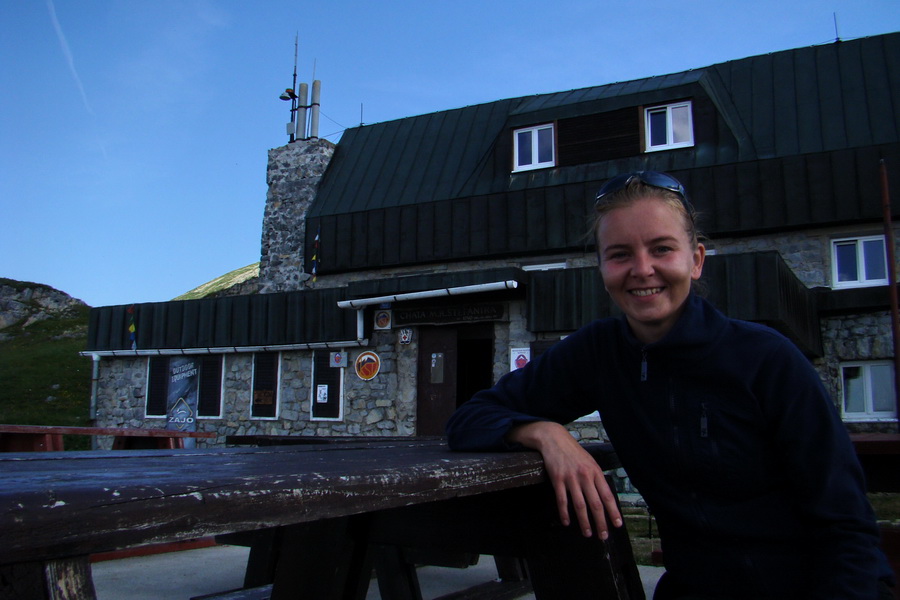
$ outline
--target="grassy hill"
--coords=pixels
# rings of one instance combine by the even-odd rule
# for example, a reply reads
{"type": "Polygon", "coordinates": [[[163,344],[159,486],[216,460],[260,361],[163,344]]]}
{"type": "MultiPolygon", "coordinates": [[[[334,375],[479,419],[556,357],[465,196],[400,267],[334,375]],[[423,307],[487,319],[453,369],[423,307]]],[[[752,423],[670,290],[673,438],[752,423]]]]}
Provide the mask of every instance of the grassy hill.
{"type": "MultiPolygon", "coordinates": [[[[5,327],[0,338],[0,423],[46,425],[87,425],[91,386],[91,359],[78,355],[86,346],[89,307],[82,303],[74,303],[59,313],[28,324],[26,319],[5,327]]],[[[18,291],[28,289],[55,290],[43,285],[0,278],[0,285],[18,291]]],[[[24,302],[30,314],[38,314],[45,309],[34,302],[24,302]]]]}
{"type": "Polygon", "coordinates": [[[173,299],[176,300],[187,300],[208,297],[233,287],[238,286],[259,275],[259,262],[235,270],[199,286],[173,299]]]}

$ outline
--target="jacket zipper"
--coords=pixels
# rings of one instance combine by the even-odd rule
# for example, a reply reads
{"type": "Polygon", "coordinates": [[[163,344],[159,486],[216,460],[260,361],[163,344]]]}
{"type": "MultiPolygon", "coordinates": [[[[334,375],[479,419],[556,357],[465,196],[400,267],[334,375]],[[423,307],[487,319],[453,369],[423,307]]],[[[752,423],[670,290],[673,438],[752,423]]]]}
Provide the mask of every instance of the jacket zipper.
{"type": "Polygon", "coordinates": [[[706,403],[701,403],[700,428],[700,438],[708,438],[708,419],[706,403]]]}
{"type": "Polygon", "coordinates": [[[647,353],[646,348],[642,348],[641,368],[640,381],[647,381],[648,376],[647,353]]]}

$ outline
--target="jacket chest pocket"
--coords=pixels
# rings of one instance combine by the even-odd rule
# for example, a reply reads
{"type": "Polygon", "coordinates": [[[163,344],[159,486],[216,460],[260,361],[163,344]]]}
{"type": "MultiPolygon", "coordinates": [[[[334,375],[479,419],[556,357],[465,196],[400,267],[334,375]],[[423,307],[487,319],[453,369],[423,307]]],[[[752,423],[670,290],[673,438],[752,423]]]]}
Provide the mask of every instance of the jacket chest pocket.
{"type": "Polygon", "coordinates": [[[758,459],[749,447],[745,446],[748,431],[741,431],[743,419],[737,414],[723,410],[719,401],[707,398],[698,398],[685,402],[678,428],[683,440],[679,444],[686,452],[685,460],[697,487],[703,489],[713,489],[725,494],[742,493],[757,479],[750,475],[758,470],[755,464],[758,459]]]}

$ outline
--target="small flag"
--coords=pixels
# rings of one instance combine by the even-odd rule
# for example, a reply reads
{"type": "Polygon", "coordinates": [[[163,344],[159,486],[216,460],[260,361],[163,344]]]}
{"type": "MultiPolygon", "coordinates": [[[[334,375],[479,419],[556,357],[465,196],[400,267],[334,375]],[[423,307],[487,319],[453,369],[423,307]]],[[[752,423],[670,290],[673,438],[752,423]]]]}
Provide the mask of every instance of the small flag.
{"type": "Polygon", "coordinates": [[[131,344],[131,350],[137,350],[136,337],[136,328],[134,316],[134,305],[130,305],[127,309],[127,312],[129,321],[128,325],[129,337],[131,344]]]}
{"type": "Polygon", "coordinates": [[[318,257],[320,237],[321,227],[319,226],[315,237],[314,244],[314,251],[312,259],[312,282],[317,282],[317,275],[318,257]]]}

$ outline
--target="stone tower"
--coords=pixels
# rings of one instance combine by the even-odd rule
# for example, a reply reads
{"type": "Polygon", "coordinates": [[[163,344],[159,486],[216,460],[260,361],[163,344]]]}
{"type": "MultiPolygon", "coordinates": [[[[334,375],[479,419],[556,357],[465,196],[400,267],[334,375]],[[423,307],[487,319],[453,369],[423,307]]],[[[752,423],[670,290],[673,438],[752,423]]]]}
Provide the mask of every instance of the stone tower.
{"type": "Polygon", "coordinates": [[[314,139],[299,141],[269,150],[267,172],[268,188],[262,230],[259,287],[260,293],[300,290],[308,279],[311,266],[306,260],[304,249],[306,213],[315,197],[318,185],[334,152],[334,144],[326,140],[314,139]]]}

